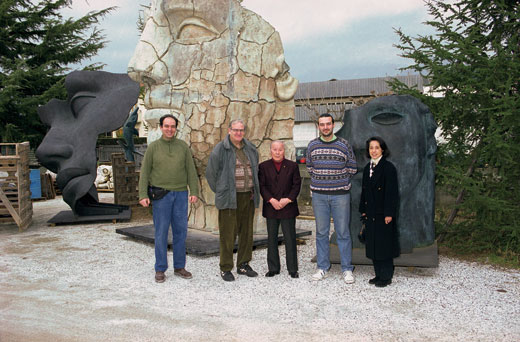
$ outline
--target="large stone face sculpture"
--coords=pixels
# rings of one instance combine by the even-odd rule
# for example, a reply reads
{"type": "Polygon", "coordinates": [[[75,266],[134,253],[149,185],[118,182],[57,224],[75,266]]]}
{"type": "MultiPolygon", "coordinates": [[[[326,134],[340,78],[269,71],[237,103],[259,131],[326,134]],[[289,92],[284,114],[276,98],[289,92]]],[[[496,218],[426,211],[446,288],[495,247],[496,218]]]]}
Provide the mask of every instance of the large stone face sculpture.
{"type": "MultiPolygon", "coordinates": [[[[294,104],[293,99],[298,83],[289,73],[289,68],[285,62],[280,36],[273,27],[256,14],[244,8],[235,0],[153,0],[150,8],[145,15],[145,27],[128,68],[128,75],[136,81],[143,83],[146,89],[144,103],[147,110],[144,117],[150,126],[149,133],[149,142],[159,138],[158,119],[169,112],[179,119],[178,137],[186,141],[191,147],[199,175],[203,175],[210,153],[215,145],[226,136],[229,122],[237,117],[243,119],[247,126],[246,137],[258,147],[261,161],[268,158],[270,142],[274,140],[288,140],[287,157],[293,157],[292,132],[294,121],[294,104]]],[[[217,211],[214,205],[214,196],[208,186],[204,177],[200,177],[202,188],[202,204],[193,209],[190,215],[190,226],[201,229],[217,230],[217,211]]]]}
{"type": "Polygon", "coordinates": [[[36,155],[41,164],[53,172],[57,174],[56,182],[62,192],[64,201],[70,206],[75,215],[83,216],[96,215],[116,214],[120,210],[115,206],[98,202],[97,192],[94,183],[97,173],[96,142],[99,134],[116,130],[124,123],[132,106],[136,103],[139,92],[139,84],[133,81],[125,74],[115,74],[98,71],[74,71],[65,77],[65,86],[68,96],[66,101],[53,99],[45,105],[38,108],[38,113],[43,123],[51,127],[36,151],[36,155]]]}
{"type": "MultiPolygon", "coordinates": [[[[351,209],[353,214],[350,227],[352,236],[356,237],[360,227],[358,212],[363,168],[369,161],[365,154],[365,144],[367,139],[373,136],[380,136],[386,141],[390,153],[389,160],[397,167],[400,197],[399,215],[397,219],[400,237],[399,242],[403,253],[410,253],[413,248],[431,245],[435,240],[434,219],[434,192],[435,188],[434,179],[436,143],[434,135],[436,128],[433,116],[427,107],[417,99],[409,95],[401,96],[396,95],[377,98],[362,106],[345,112],[344,121],[344,126],[338,131],[337,135],[345,138],[352,144],[358,164],[358,172],[353,179],[351,209]]],[[[354,247],[362,247],[358,239],[354,238],[354,247]]]]}

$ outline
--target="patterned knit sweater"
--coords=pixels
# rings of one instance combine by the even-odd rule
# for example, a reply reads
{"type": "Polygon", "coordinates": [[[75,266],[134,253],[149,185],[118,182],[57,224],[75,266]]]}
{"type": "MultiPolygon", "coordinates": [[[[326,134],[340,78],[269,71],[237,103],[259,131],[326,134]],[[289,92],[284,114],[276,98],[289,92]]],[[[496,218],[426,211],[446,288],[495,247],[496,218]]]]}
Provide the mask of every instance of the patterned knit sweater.
{"type": "Polygon", "coordinates": [[[357,163],[351,145],[344,139],[340,137],[336,137],[333,141],[326,142],[318,138],[311,141],[308,146],[307,151],[306,165],[311,178],[310,190],[318,192],[338,192],[348,191],[351,186],[351,178],[357,171],[357,163]]]}

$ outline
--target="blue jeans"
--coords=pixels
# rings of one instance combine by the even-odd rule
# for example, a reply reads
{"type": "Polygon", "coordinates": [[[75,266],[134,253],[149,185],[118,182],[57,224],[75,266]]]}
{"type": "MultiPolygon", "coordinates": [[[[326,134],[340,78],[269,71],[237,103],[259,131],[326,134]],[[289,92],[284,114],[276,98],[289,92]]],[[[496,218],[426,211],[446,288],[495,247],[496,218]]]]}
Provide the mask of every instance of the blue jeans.
{"type": "Polygon", "coordinates": [[[339,195],[329,195],[312,192],[312,205],[316,222],[316,238],[317,260],[317,268],[328,271],[330,267],[330,249],[329,245],[330,221],[331,215],[333,219],[341,261],[341,267],[343,272],[347,270],[352,271],[353,267],[351,263],[352,257],[352,244],[349,227],[350,221],[350,193],[339,195]]]}
{"type": "Polygon", "coordinates": [[[169,229],[171,224],[172,230],[173,268],[184,268],[186,263],[186,248],[185,244],[187,235],[188,217],[188,191],[170,191],[168,194],[159,200],[152,201],[153,215],[153,219],[155,230],[155,271],[166,271],[168,267],[167,257],[168,237],[169,229]]]}

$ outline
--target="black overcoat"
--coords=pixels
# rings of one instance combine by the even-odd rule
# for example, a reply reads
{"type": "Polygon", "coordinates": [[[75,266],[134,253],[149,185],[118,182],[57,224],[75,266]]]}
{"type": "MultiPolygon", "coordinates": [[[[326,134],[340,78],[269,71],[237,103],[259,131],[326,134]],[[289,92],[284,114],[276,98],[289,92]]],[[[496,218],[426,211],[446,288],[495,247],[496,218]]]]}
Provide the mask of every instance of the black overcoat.
{"type": "Polygon", "coordinates": [[[370,177],[370,164],[366,165],[363,172],[362,188],[359,208],[359,212],[367,216],[365,235],[365,239],[366,256],[371,259],[376,260],[383,260],[399,256],[400,252],[398,240],[397,221],[398,217],[399,199],[397,172],[395,166],[384,157],[382,157],[376,167],[374,168],[372,177],[370,177]],[[392,220],[390,224],[385,224],[384,217],[391,216],[392,220]]]}
{"type": "Polygon", "coordinates": [[[259,166],[259,175],[260,193],[263,199],[262,215],[267,218],[273,218],[280,219],[293,218],[299,215],[297,199],[301,186],[301,179],[297,162],[283,159],[279,173],[277,170],[272,159],[262,162],[259,166]],[[275,210],[273,206],[268,202],[273,197],[278,200],[282,198],[289,198],[292,202],[288,204],[281,210],[275,210]]]}

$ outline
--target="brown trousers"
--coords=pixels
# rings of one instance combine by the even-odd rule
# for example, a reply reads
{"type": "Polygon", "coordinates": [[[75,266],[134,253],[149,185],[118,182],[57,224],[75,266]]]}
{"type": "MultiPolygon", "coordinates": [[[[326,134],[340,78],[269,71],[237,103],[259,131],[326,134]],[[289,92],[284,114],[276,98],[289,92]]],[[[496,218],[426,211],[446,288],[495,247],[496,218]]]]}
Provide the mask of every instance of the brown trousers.
{"type": "Polygon", "coordinates": [[[236,239],[238,235],[237,265],[249,262],[252,257],[253,235],[254,204],[251,192],[237,192],[237,209],[227,209],[219,210],[218,220],[219,224],[220,244],[220,271],[231,271],[233,268],[233,253],[236,239]]]}

